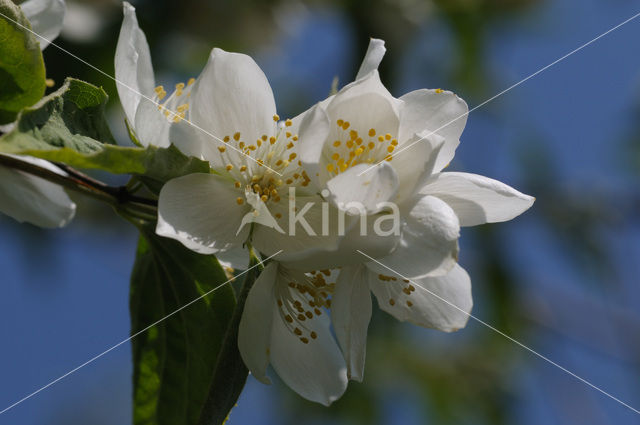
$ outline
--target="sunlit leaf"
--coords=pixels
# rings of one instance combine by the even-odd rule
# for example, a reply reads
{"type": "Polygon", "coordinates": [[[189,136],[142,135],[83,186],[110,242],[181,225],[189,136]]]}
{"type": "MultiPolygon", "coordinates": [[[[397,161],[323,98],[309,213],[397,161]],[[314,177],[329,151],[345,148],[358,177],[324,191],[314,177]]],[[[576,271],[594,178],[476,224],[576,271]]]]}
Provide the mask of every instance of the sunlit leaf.
{"type": "Polygon", "coordinates": [[[41,50],[35,36],[29,30],[31,26],[19,7],[10,0],[0,0],[0,52],[0,124],[5,124],[13,121],[20,110],[37,102],[45,94],[45,69],[41,50]]]}
{"type": "Polygon", "coordinates": [[[172,178],[195,172],[209,173],[208,163],[192,157],[185,156],[176,147],[163,148],[153,147],[123,147],[115,145],[105,119],[105,108],[108,98],[107,94],[100,88],[79,80],[69,78],[59,90],[44,98],[34,106],[24,109],[20,114],[15,128],[9,133],[0,138],[0,152],[26,154],[40,158],[64,163],[75,168],[103,170],[115,174],[133,174],[145,177],[145,182],[153,189],[157,191],[162,184],[172,178]]]}

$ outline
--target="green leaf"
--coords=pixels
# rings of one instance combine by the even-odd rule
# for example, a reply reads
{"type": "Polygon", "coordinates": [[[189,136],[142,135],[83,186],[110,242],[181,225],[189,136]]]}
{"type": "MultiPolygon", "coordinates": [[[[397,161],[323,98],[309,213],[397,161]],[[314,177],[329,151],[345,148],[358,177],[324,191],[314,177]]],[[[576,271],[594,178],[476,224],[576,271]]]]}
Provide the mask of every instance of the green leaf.
{"type": "Polygon", "coordinates": [[[0,152],[24,154],[52,161],[61,162],[76,168],[102,170],[116,174],[131,174],[142,176],[145,183],[156,192],[169,179],[196,172],[209,173],[208,162],[186,156],[173,146],[168,148],[148,147],[122,147],[115,144],[106,122],[104,113],[108,97],[104,90],[79,80],[68,78],[62,87],[33,106],[25,109],[19,115],[16,126],[12,131],[0,138],[0,152]]]}
{"type": "Polygon", "coordinates": [[[37,102],[45,94],[45,70],[43,58],[37,39],[29,30],[31,26],[19,7],[10,0],[0,0],[0,52],[0,124],[5,124],[13,121],[20,110],[37,102]]]}
{"type": "MultiPolygon", "coordinates": [[[[155,425],[196,424],[207,397],[221,347],[236,304],[233,290],[228,283],[132,339],[134,366],[134,424],[155,425]]],[[[215,257],[194,253],[175,241],[157,236],[151,227],[143,227],[132,277],[130,307],[133,334],[163,318],[227,281],[226,275],[215,257]]]]}
{"type": "Polygon", "coordinates": [[[244,280],[234,313],[226,333],[212,378],[207,398],[202,409],[198,425],[222,425],[228,417],[232,408],[236,403],[244,387],[248,374],[248,370],[241,357],[238,346],[238,331],[246,300],[251,289],[263,267],[258,267],[259,261],[250,248],[251,256],[251,261],[244,280]]]}

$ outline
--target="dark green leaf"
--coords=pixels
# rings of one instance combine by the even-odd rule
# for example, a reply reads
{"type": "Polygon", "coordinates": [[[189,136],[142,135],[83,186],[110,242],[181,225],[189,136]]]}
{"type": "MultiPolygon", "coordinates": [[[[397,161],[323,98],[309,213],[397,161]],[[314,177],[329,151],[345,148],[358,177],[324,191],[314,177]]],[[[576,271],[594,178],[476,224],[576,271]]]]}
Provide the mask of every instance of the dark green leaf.
{"type": "Polygon", "coordinates": [[[32,28],[19,7],[10,0],[0,0],[0,53],[0,124],[5,124],[13,121],[20,110],[37,102],[45,94],[45,69],[41,51],[35,36],[27,30],[32,28]]]}
{"type": "MultiPolygon", "coordinates": [[[[202,408],[207,397],[220,349],[235,307],[235,298],[231,285],[224,285],[207,296],[193,303],[132,340],[134,363],[134,423],[149,425],[188,425],[197,423],[202,408]]],[[[215,257],[196,254],[175,241],[156,236],[151,228],[142,228],[131,284],[131,306],[132,334],[161,319],[226,281],[227,277],[215,257]]]]}
{"type": "Polygon", "coordinates": [[[250,266],[246,274],[234,314],[225,335],[211,382],[208,395],[202,410],[198,425],[219,425],[223,423],[236,403],[245,384],[248,374],[248,370],[240,355],[237,341],[239,324],[244,310],[244,306],[250,290],[260,273],[261,269],[258,265],[258,259],[252,254],[250,266]]]}
{"type": "Polygon", "coordinates": [[[0,138],[0,152],[26,154],[40,158],[63,163],[76,168],[89,169],[98,169],[117,174],[132,174],[143,176],[146,184],[156,191],[169,179],[196,172],[209,173],[208,163],[195,158],[186,156],[173,146],[168,148],[148,147],[121,147],[113,144],[113,138],[106,123],[104,112],[108,97],[102,89],[76,79],[69,78],[59,90],[44,98],[34,106],[23,110],[20,114],[15,128],[9,133],[0,138]]]}

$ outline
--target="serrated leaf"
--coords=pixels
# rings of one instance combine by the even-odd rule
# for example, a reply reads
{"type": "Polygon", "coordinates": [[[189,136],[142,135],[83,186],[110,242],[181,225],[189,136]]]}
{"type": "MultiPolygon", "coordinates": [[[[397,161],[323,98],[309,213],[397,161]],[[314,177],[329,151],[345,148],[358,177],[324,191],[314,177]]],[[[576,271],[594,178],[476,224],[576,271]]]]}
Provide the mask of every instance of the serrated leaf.
{"type": "MultiPolygon", "coordinates": [[[[134,425],[196,425],[207,396],[216,365],[217,357],[234,310],[235,300],[233,290],[227,283],[206,297],[193,303],[132,340],[134,364],[134,425]]],[[[136,333],[225,282],[227,277],[215,257],[194,253],[175,241],[157,236],[150,227],[142,230],[131,282],[131,309],[132,333],[136,333]]]]}
{"type": "Polygon", "coordinates": [[[45,94],[45,70],[43,58],[37,39],[29,30],[31,26],[19,7],[10,0],[0,0],[0,52],[0,124],[5,124],[13,121],[20,110],[37,102],[45,94]]]}
{"type": "Polygon", "coordinates": [[[132,174],[144,177],[145,183],[153,190],[157,192],[163,183],[172,178],[196,172],[209,173],[209,166],[207,162],[191,157],[186,156],[173,146],[168,148],[148,147],[123,147],[115,145],[104,116],[104,112],[108,97],[102,89],[76,79],[68,78],[62,87],[33,106],[25,109],[20,113],[15,128],[9,133],[0,138],[0,152],[30,155],[39,158],[64,163],[75,168],[103,170],[115,174],[132,174]]]}

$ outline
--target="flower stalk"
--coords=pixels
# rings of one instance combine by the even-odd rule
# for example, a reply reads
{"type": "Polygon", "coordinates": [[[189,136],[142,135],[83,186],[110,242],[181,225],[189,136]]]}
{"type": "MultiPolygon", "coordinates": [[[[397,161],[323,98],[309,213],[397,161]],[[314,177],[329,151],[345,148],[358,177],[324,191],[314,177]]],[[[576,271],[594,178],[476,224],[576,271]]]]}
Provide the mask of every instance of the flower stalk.
{"type": "Polygon", "coordinates": [[[110,186],[83,173],[65,164],[55,163],[66,175],[57,173],[51,170],[20,159],[14,156],[0,155],[0,165],[12,169],[38,177],[78,193],[111,204],[116,210],[125,212],[138,217],[153,219],[157,214],[157,201],[133,195],[127,186],[110,186]]]}

